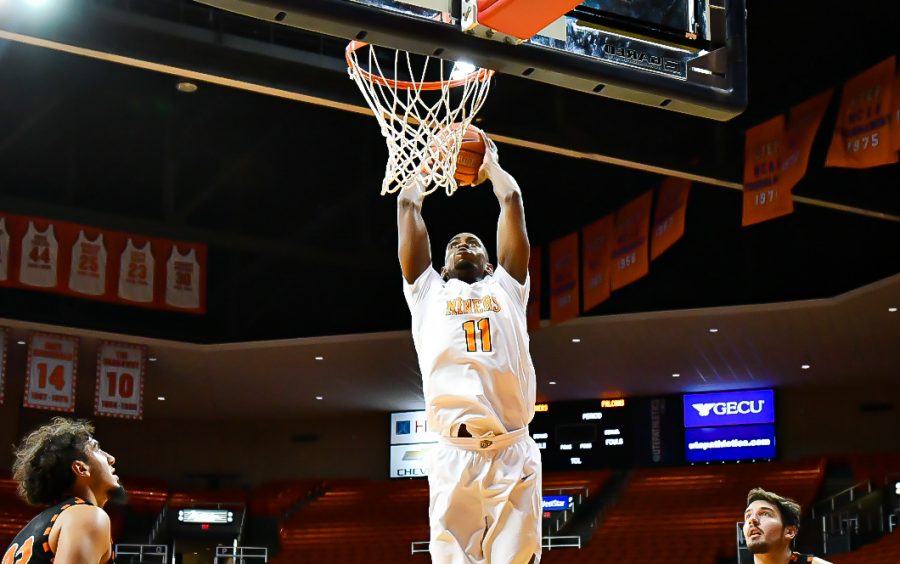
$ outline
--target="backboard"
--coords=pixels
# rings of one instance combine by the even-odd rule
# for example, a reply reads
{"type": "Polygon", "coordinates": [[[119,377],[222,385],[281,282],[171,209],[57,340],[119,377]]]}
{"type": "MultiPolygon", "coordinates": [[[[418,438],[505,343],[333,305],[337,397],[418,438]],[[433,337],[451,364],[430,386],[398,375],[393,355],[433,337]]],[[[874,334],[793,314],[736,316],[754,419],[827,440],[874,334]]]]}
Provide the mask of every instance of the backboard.
{"type": "Polygon", "coordinates": [[[518,76],[596,95],[723,121],[740,114],[747,104],[746,26],[745,0],[673,0],[663,3],[646,0],[588,0],[556,19],[535,35],[523,41],[479,23],[478,0],[208,0],[198,0],[205,4],[243,15],[340,38],[362,40],[377,45],[458,61],[462,60],[509,75],[518,76]]]}

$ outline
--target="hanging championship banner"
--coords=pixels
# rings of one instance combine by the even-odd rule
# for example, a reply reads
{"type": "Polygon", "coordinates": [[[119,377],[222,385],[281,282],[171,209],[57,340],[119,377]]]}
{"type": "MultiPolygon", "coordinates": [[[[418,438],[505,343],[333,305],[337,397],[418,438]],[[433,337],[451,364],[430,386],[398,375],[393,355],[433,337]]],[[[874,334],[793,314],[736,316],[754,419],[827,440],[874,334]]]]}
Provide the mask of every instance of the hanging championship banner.
{"type": "Polygon", "coordinates": [[[579,280],[578,233],[575,232],[551,243],[550,252],[550,318],[553,323],[560,323],[579,315],[579,280]]]}
{"type": "Polygon", "coordinates": [[[587,311],[595,307],[607,299],[611,294],[610,277],[611,258],[615,231],[614,226],[614,216],[611,214],[583,228],[582,233],[584,245],[583,250],[583,269],[582,282],[584,290],[584,300],[583,309],[587,311]]]}
{"type": "Polygon", "coordinates": [[[5,328],[0,328],[0,405],[2,405],[4,398],[5,382],[7,369],[6,364],[8,341],[8,330],[5,328]]]}
{"type": "Polygon", "coordinates": [[[615,244],[612,256],[611,289],[617,290],[633,282],[647,274],[649,270],[648,249],[648,242],[653,191],[651,190],[622,207],[615,214],[615,244]]]}
{"type": "Polygon", "coordinates": [[[77,370],[78,337],[37,333],[32,336],[29,348],[24,403],[25,407],[50,410],[72,412],[75,406],[75,386],[77,370]]]}
{"type": "Polygon", "coordinates": [[[785,146],[783,151],[780,184],[786,190],[790,191],[805,176],[808,165],[809,156],[822,119],[831,101],[833,94],[833,89],[828,90],[791,108],[789,114],[785,132],[785,146]]]}
{"type": "Polygon", "coordinates": [[[692,181],[671,177],[665,179],[658,188],[651,235],[651,250],[650,259],[654,260],[683,236],[685,224],[686,207],[692,181]]]}
{"type": "Polygon", "coordinates": [[[784,190],[780,180],[785,131],[785,122],[784,115],[779,115],[746,131],[743,191],[743,210],[742,225],[747,226],[792,213],[793,209],[793,201],[789,190],[784,190]]]}
{"type": "Polygon", "coordinates": [[[145,346],[110,342],[101,342],[98,348],[97,359],[97,378],[94,414],[99,415],[141,420],[142,416],[142,405],[147,355],[145,346]]]}
{"type": "Polygon", "coordinates": [[[527,306],[527,326],[529,331],[535,331],[540,328],[541,314],[542,269],[542,247],[532,247],[530,251],[529,266],[530,288],[527,306]]]}
{"type": "Polygon", "coordinates": [[[865,168],[898,162],[898,156],[891,138],[891,119],[893,99],[892,93],[895,73],[896,57],[892,57],[847,81],[843,88],[842,98],[831,145],[827,155],[825,165],[832,167],[865,168]]]}

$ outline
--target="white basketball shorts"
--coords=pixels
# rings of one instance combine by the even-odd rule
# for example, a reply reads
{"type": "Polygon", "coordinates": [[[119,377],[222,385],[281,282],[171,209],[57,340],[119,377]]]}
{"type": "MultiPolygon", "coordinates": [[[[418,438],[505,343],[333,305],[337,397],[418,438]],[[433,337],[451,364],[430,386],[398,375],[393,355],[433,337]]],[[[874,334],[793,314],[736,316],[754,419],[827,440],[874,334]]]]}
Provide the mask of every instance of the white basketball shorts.
{"type": "Polygon", "coordinates": [[[480,438],[443,438],[429,454],[430,522],[430,553],[434,564],[525,564],[539,561],[541,549],[541,466],[539,449],[525,428],[507,434],[480,438]]]}

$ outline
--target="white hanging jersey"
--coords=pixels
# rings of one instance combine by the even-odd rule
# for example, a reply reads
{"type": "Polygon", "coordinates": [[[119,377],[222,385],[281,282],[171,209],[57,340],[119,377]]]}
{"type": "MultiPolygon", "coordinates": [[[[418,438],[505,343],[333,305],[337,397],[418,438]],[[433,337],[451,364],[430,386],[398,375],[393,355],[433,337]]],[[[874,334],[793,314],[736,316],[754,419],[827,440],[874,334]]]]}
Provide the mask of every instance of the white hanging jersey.
{"type": "Polygon", "coordinates": [[[471,285],[456,279],[444,281],[433,268],[426,269],[413,284],[404,283],[404,291],[412,316],[412,334],[420,363],[429,429],[446,436],[460,423],[465,423],[472,436],[507,433],[525,427],[533,419],[536,387],[534,370],[529,351],[526,315],[530,278],[522,286],[499,265],[493,275],[471,285]]]}
{"type": "Polygon", "coordinates": [[[137,249],[130,237],[127,242],[126,247],[121,256],[118,289],[118,296],[124,299],[136,302],[151,302],[153,298],[154,266],[154,260],[151,250],[150,241],[145,242],[143,248],[137,249]]]}
{"type": "Polygon", "coordinates": [[[84,230],[81,230],[72,248],[72,259],[69,278],[69,288],[76,292],[91,295],[101,295],[105,294],[106,284],[107,251],[104,246],[104,241],[102,232],[93,242],[88,240],[84,230]]]}
{"type": "Polygon", "coordinates": [[[179,253],[177,246],[173,246],[172,252],[167,263],[166,292],[166,303],[173,306],[183,308],[196,308],[200,307],[199,296],[200,271],[196,256],[195,249],[191,249],[187,254],[183,255],[179,253]]]}
{"type": "Polygon", "coordinates": [[[0,281],[8,280],[9,273],[10,241],[10,236],[6,227],[5,218],[0,218],[0,281]]]}
{"type": "Polygon", "coordinates": [[[44,232],[39,232],[31,221],[29,221],[28,228],[22,242],[22,251],[21,255],[19,279],[22,284],[39,287],[53,287],[57,286],[58,243],[51,224],[44,232]]]}

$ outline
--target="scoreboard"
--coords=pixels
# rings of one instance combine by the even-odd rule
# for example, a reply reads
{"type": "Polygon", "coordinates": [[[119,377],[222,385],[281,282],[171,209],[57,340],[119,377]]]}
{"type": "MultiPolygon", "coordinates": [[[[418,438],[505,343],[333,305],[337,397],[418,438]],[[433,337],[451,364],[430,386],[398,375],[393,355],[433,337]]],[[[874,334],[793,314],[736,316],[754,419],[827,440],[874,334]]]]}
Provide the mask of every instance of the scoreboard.
{"type": "Polygon", "coordinates": [[[626,466],[632,462],[631,450],[632,440],[626,399],[593,400],[537,404],[534,418],[529,427],[531,435],[540,448],[543,464],[546,469],[587,469],[626,466]]]}

